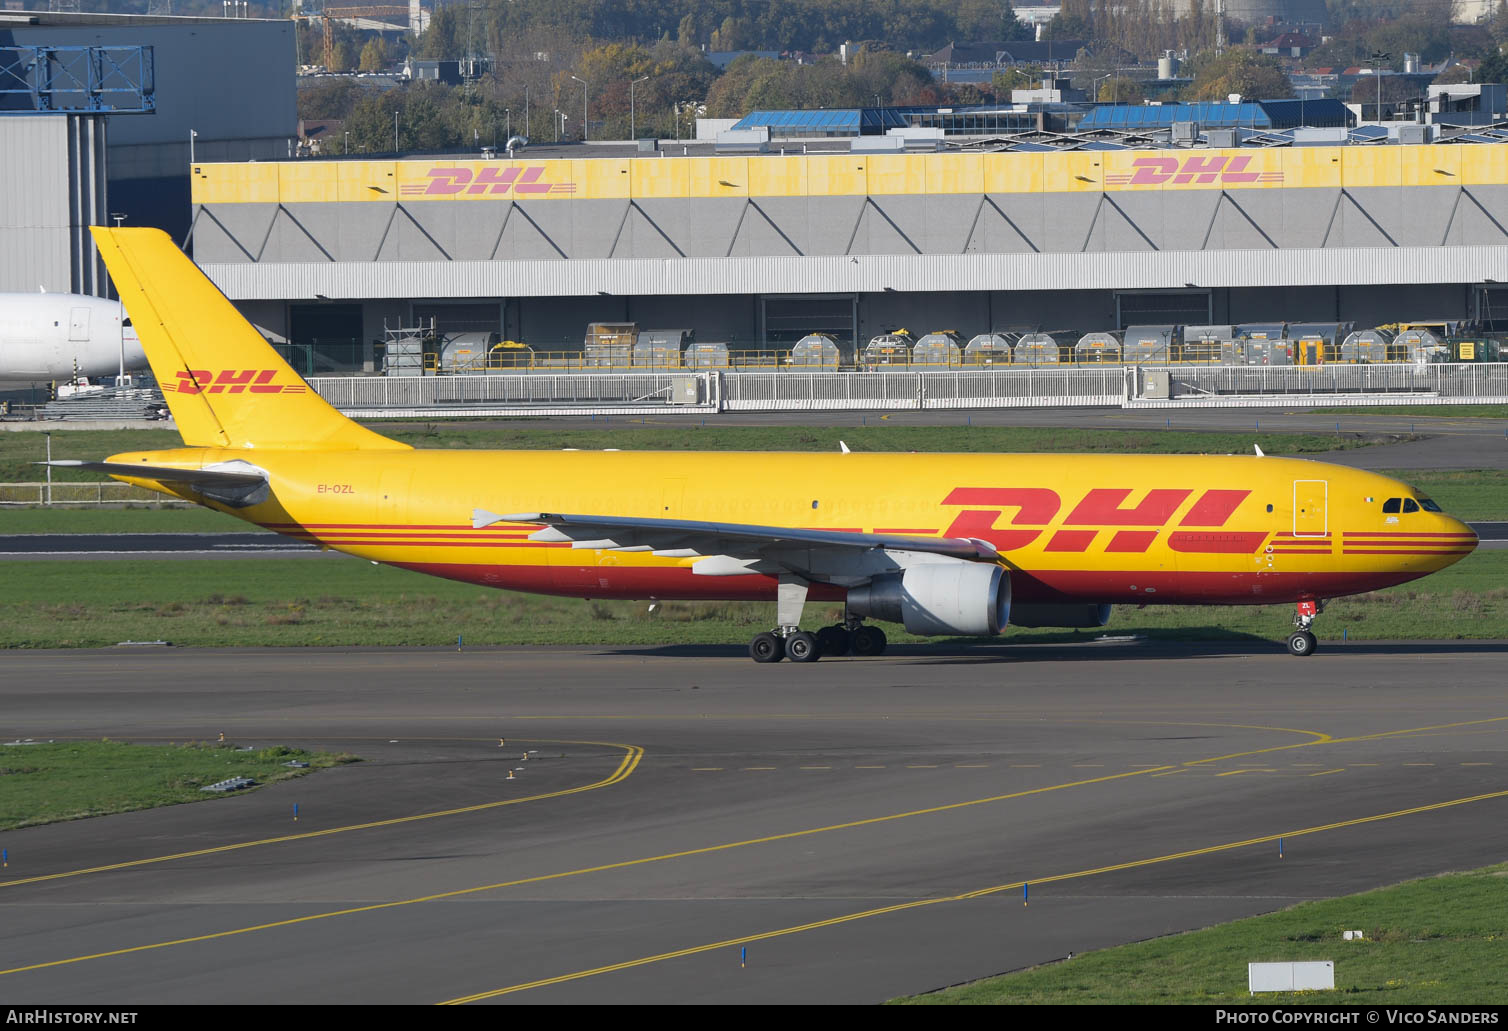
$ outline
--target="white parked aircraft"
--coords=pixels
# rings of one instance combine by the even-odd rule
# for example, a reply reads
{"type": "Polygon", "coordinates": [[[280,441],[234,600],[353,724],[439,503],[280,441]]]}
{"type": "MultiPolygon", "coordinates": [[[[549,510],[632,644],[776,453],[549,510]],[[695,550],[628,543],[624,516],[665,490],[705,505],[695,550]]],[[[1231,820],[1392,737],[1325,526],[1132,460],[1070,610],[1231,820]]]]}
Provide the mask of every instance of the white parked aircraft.
{"type": "Polygon", "coordinates": [[[147,367],[143,349],[120,302],[87,295],[36,293],[0,293],[0,384],[38,384],[109,376],[147,367]]]}

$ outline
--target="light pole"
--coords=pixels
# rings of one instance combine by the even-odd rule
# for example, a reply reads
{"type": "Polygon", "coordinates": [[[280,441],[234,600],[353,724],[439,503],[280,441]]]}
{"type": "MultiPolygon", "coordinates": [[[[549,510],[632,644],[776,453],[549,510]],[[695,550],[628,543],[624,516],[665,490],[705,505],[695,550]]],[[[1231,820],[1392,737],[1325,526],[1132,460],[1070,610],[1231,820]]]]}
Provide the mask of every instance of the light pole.
{"type": "Polygon", "coordinates": [[[572,79],[579,82],[583,85],[583,142],[587,141],[589,137],[588,106],[588,86],[585,80],[571,74],[572,79]]]}
{"type": "Polygon", "coordinates": [[[637,139],[636,130],[636,124],[634,98],[634,89],[637,84],[647,80],[650,76],[646,76],[631,81],[630,86],[631,120],[630,131],[630,139],[637,139]]]}
{"type": "Polygon", "coordinates": [[[511,109],[505,109],[505,140],[512,138],[511,129],[511,109]]]}
{"type": "Polygon", "coordinates": [[[529,135],[531,127],[530,120],[530,87],[526,84],[525,91],[525,126],[523,134],[526,139],[529,135]]]}
{"type": "Polygon", "coordinates": [[[349,155],[349,131],[344,131],[343,156],[349,155]]]}
{"type": "Polygon", "coordinates": [[[190,164],[193,165],[195,160],[195,141],[197,137],[197,131],[191,129],[190,134],[190,164]]]}
{"type": "Polygon", "coordinates": [[[555,141],[558,144],[560,135],[560,117],[561,113],[559,109],[555,109],[552,116],[552,121],[554,129],[555,141]]]}
{"type": "Polygon", "coordinates": [[[1391,59],[1390,53],[1378,51],[1372,53],[1373,71],[1377,79],[1377,109],[1376,118],[1379,124],[1382,120],[1381,97],[1382,89],[1381,62],[1391,59]]]}

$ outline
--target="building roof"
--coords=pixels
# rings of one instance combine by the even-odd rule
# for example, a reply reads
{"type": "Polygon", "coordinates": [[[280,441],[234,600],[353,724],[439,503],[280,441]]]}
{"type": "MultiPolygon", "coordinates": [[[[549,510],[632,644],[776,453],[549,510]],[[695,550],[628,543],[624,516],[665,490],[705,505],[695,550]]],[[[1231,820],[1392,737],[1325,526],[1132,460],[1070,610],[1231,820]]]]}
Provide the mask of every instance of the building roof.
{"type": "Polygon", "coordinates": [[[1202,102],[1155,105],[1102,105],[1090,111],[1079,124],[1079,130],[1110,128],[1119,129],[1141,129],[1170,126],[1176,122],[1196,122],[1203,127],[1242,127],[1267,128],[1272,126],[1273,120],[1260,104],[1252,102],[1238,104],[1202,102]]]}
{"type": "Polygon", "coordinates": [[[733,126],[734,131],[768,127],[772,136],[788,135],[802,133],[822,133],[826,135],[853,135],[882,132],[886,129],[904,127],[909,123],[893,108],[865,108],[857,109],[752,111],[733,126]]]}
{"type": "Polygon", "coordinates": [[[1087,47],[1087,40],[1051,40],[1029,41],[979,41],[960,44],[951,43],[923,59],[923,63],[930,65],[988,65],[1037,62],[1072,59],[1079,50],[1087,47]]]}

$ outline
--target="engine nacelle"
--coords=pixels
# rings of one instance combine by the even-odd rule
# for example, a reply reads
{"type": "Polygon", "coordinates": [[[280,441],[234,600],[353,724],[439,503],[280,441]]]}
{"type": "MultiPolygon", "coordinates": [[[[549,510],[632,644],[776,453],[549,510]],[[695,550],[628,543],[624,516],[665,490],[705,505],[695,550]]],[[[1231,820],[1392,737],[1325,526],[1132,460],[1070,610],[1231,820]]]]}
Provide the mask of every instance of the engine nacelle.
{"type": "Polygon", "coordinates": [[[979,636],[996,635],[1007,623],[1011,614],[1010,578],[998,564],[957,560],[916,565],[898,574],[874,578],[869,585],[850,589],[847,598],[849,613],[902,624],[909,632],[921,635],[956,635],[979,636]]]}
{"type": "Polygon", "coordinates": [[[1023,627],[1083,628],[1103,627],[1108,623],[1112,606],[1108,603],[1030,603],[1011,607],[1009,619],[1011,625],[1023,627]]]}

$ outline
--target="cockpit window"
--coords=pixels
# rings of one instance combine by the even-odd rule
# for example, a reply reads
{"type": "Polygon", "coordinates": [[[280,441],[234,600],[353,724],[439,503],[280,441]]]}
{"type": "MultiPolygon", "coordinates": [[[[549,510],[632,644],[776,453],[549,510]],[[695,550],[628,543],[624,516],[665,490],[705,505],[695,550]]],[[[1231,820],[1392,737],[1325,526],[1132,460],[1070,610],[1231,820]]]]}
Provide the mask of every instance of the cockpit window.
{"type": "Polygon", "coordinates": [[[1400,498],[1388,498],[1383,504],[1382,511],[1385,513],[1396,513],[1400,512],[1402,501],[1400,498]]]}
{"type": "Polygon", "coordinates": [[[1405,498],[1403,501],[1403,507],[1402,509],[1404,513],[1417,513],[1420,509],[1418,504],[1413,498],[1405,498]]]}
{"type": "Polygon", "coordinates": [[[1432,500],[1425,497],[1418,498],[1419,505],[1426,511],[1431,512],[1443,512],[1439,505],[1432,500]]]}

